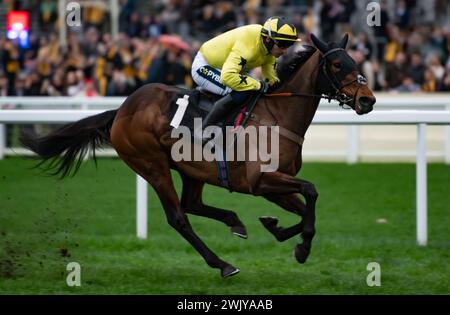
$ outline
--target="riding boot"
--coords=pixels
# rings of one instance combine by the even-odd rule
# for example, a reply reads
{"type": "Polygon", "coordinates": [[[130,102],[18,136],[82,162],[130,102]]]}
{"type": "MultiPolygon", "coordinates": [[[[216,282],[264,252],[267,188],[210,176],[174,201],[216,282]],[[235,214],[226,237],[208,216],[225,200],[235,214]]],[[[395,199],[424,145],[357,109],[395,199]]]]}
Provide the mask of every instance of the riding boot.
{"type": "MultiPolygon", "coordinates": [[[[234,101],[231,95],[227,93],[227,95],[221,98],[215,102],[211,110],[205,118],[203,122],[203,131],[207,127],[215,124],[221,121],[226,115],[226,114],[230,112],[234,106],[234,101]]],[[[209,136],[208,138],[203,138],[202,143],[204,144],[210,140],[209,136]]]]}
{"type": "Polygon", "coordinates": [[[230,105],[235,103],[231,95],[227,93],[227,95],[221,98],[215,102],[211,110],[205,118],[203,122],[203,129],[220,121],[225,116],[227,112],[230,112],[230,105]]]}

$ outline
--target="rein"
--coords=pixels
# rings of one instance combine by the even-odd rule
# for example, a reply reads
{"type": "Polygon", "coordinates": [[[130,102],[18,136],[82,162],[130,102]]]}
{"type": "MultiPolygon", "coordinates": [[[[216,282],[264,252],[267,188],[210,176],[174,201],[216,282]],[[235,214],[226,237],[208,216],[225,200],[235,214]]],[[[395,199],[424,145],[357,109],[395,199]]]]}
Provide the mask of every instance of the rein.
{"type": "MultiPolygon", "coordinates": [[[[307,97],[320,98],[324,98],[328,100],[328,102],[331,102],[331,100],[336,100],[339,102],[339,106],[343,107],[343,105],[348,105],[347,103],[353,100],[353,98],[341,93],[342,94],[320,94],[322,95],[316,94],[298,93],[294,92],[281,92],[283,93],[278,93],[264,94],[264,96],[269,97],[307,97]]],[[[350,84],[354,82],[354,81],[350,83],[350,84]]]]}
{"type": "MultiPolygon", "coordinates": [[[[350,97],[342,93],[338,94],[320,94],[322,95],[316,94],[298,93],[294,92],[281,92],[283,93],[278,93],[264,94],[264,96],[269,97],[307,97],[320,98],[324,98],[328,100],[328,102],[331,102],[331,100],[335,100],[339,102],[339,106],[343,107],[345,105],[350,106],[346,103],[348,103],[353,100],[357,93],[355,93],[354,97],[350,97]]],[[[347,84],[346,84],[347,85],[352,83],[356,81],[355,80],[347,84]]]]}

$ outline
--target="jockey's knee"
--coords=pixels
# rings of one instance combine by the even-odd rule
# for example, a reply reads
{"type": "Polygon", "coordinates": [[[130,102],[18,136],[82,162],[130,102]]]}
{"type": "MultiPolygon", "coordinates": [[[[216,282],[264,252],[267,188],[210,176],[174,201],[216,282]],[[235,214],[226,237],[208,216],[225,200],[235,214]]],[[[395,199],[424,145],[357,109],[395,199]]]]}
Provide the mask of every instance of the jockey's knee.
{"type": "Polygon", "coordinates": [[[235,104],[241,104],[245,102],[248,98],[252,96],[255,91],[251,90],[243,91],[235,91],[233,90],[230,94],[235,104]]]}

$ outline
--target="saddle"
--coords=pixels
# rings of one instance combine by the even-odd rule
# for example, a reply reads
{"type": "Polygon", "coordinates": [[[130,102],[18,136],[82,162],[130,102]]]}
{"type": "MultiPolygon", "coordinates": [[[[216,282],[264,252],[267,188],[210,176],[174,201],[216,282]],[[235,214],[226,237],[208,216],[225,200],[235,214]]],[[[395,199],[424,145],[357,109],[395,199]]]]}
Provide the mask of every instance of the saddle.
{"type": "MultiPolygon", "coordinates": [[[[171,122],[171,126],[174,127],[178,125],[187,127],[193,135],[194,127],[194,118],[200,118],[204,119],[211,110],[215,102],[223,96],[212,93],[200,88],[189,90],[180,88],[171,101],[170,106],[169,118],[171,122]],[[182,113],[179,111],[185,111],[182,113]]],[[[246,111],[247,107],[245,106],[256,102],[256,96],[252,96],[247,102],[236,107],[222,121],[215,124],[220,127],[225,131],[226,126],[231,126],[238,127],[243,121],[243,117],[247,115],[246,111]]]]}

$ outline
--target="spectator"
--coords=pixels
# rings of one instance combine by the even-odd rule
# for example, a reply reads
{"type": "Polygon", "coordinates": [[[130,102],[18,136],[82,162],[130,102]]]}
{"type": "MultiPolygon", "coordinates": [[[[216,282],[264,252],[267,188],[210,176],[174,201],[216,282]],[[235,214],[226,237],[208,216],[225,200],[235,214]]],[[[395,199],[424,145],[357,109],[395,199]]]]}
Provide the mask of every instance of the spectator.
{"type": "Polygon", "coordinates": [[[62,96],[64,88],[63,75],[60,71],[56,71],[52,76],[48,86],[47,92],[49,96],[62,96]]]}
{"type": "Polygon", "coordinates": [[[389,28],[389,40],[385,50],[384,61],[388,63],[392,63],[396,57],[398,53],[403,51],[403,45],[405,40],[397,26],[393,26],[389,28]]]}
{"type": "Polygon", "coordinates": [[[124,73],[120,71],[116,70],[113,73],[112,79],[110,83],[108,85],[107,92],[107,96],[127,96],[132,93],[133,89],[133,88],[129,82],[127,82],[127,79],[124,73]]]}
{"type": "Polygon", "coordinates": [[[376,60],[374,60],[372,66],[374,81],[374,90],[376,91],[387,90],[387,84],[385,80],[384,73],[381,68],[380,63],[376,60]]]}
{"type": "Polygon", "coordinates": [[[437,91],[438,83],[435,76],[434,75],[433,71],[429,68],[427,68],[424,73],[424,83],[422,86],[422,90],[425,92],[433,92],[437,91]]]}
{"type": "Polygon", "coordinates": [[[353,46],[353,49],[360,51],[363,55],[364,59],[371,60],[372,54],[372,45],[369,41],[367,34],[367,33],[364,32],[360,32],[355,39],[353,46]]]}
{"type": "Polygon", "coordinates": [[[442,80],[443,77],[445,72],[445,69],[440,62],[439,58],[437,54],[431,54],[428,59],[428,61],[427,63],[429,68],[433,73],[434,77],[439,81],[442,80]]]}
{"type": "Polygon", "coordinates": [[[309,38],[309,34],[313,33],[319,36],[320,30],[318,20],[314,12],[312,7],[308,7],[306,16],[303,19],[304,31],[306,32],[307,38],[309,38]]]}
{"type": "Polygon", "coordinates": [[[14,85],[14,89],[12,91],[11,90],[9,95],[16,96],[25,96],[25,77],[23,74],[19,74],[16,78],[14,85]]]}
{"type": "Polygon", "coordinates": [[[328,0],[322,0],[322,8],[320,12],[320,18],[322,30],[322,39],[328,42],[334,39],[334,33],[340,14],[344,12],[344,8],[338,1],[328,0]]]}
{"type": "Polygon", "coordinates": [[[152,21],[149,27],[148,31],[151,38],[158,38],[160,35],[168,33],[167,32],[167,28],[165,24],[159,16],[155,16],[152,20],[152,21]]]}
{"type": "Polygon", "coordinates": [[[378,25],[374,25],[373,29],[374,31],[375,40],[377,45],[377,59],[380,63],[382,61],[385,54],[385,47],[388,41],[389,31],[389,22],[390,22],[386,4],[385,0],[380,2],[380,20],[378,25]]]}
{"type": "Polygon", "coordinates": [[[402,52],[397,52],[394,62],[388,64],[386,68],[386,78],[387,88],[392,89],[398,87],[403,81],[407,75],[408,70],[408,66],[406,63],[406,55],[402,52]]]}
{"type": "Polygon", "coordinates": [[[84,9],[84,21],[82,22],[86,23],[85,27],[89,27],[87,28],[93,27],[99,30],[104,22],[105,16],[105,4],[101,2],[93,2],[92,4],[88,4],[84,9]]]}
{"type": "Polygon", "coordinates": [[[130,15],[131,15],[135,8],[135,0],[120,0],[120,4],[121,8],[119,16],[119,31],[122,32],[126,32],[130,15]]]}
{"type": "Polygon", "coordinates": [[[411,77],[407,76],[403,78],[403,80],[401,85],[400,85],[394,89],[395,91],[402,92],[417,92],[421,90],[421,89],[420,85],[416,84],[411,77]]]}
{"type": "Polygon", "coordinates": [[[405,29],[409,27],[409,16],[410,14],[409,9],[405,1],[406,0],[399,0],[396,5],[394,13],[394,23],[401,29],[405,29]]]}
{"type": "Polygon", "coordinates": [[[137,37],[140,35],[142,27],[140,20],[139,14],[136,12],[132,12],[129,18],[129,20],[127,26],[127,32],[128,37],[132,38],[133,37],[137,37]]]}
{"type": "Polygon", "coordinates": [[[217,34],[233,27],[263,22],[270,10],[275,14],[291,10],[295,25],[300,33],[306,32],[305,40],[311,32],[327,40],[333,40],[335,30],[340,33],[345,32],[359,34],[351,39],[351,50],[356,62],[375,90],[404,89],[411,89],[410,79],[427,91],[447,89],[450,64],[450,39],[449,18],[444,15],[445,1],[437,1],[435,7],[422,3],[416,5],[416,1],[402,0],[389,1],[393,10],[388,11],[385,1],[381,1],[380,24],[363,31],[350,26],[350,21],[354,22],[362,19],[357,15],[366,11],[364,6],[356,6],[354,0],[322,0],[320,4],[312,6],[310,1],[258,0],[213,1],[209,0],[160,0],[146,3],[134,0],[120,0],[119,27],[121,32],[116,40],[103,29],[107,21],[104,8],[93,4],[83,4],[83,32],[68,33],[67,47],[59,47],[59,37],[50,31],[56,28],[57,6],[55,1],[44,0],[38,3],[14,1],[14,9],[30,10],[32,21],[38,21],[44,36],[35,31],[35,24],[31,23],[30,46],[24,49],[19,46],[17,41],[0,38],[0,73],[7,78],[8,87],[1,90],[8,95],[20,94],[33,95],[76,95],[86,88],[85,78],[93,79],[93,88],[100,95],[106,95],[112,91],[131,91],[147,82],[156,82],[192,86],[192,81],[182,75],[183,69],[188,68],[195,54],[202,43],[217,34]],[[162,34],[176,35],[182,36],[194,49],[189,53],[165,51],[156,40],[162,34]],[[423,24],[424,15],[433,23],[423,24]],[[398,63],[398,58],[411,61],[398,63]],[[122,75],[126,83],[123,89],[122,75]],[[425,75],[426,68],[432,72],[425,75]],[[75,73],[75,83],[70,83],[73,79],[75,73]],[[79,84],[82,90],[76,90],[79,84]]]}
{"type": "Polygon", "coordinates": [[[36,72],[34,72],[25,78],[25,96],[39,96],[41,92],[41,82],[39,74],[36,72]]]}
{"type": "Polygon", "coordinates": [[[82,84],[79,80],[75,71],[70,71],[66,73],[65,84],[65,89],[64,94],[68,96],[73,96],[79,93],[79,92],[82,88],[82,84]]]}
{"type": "Polygon", "coordinates": [[[87,97],[92,97],[99,96],[99,95],[95,87],[94,82],[92,79],[86,79],[85,78],[84,83],[79,91],[76,95],[76,96],[87,97]]]}
{"type": "Polygon", "coordinates": [[[293,17],[293,23],[297,30],[300,34],[304,34],[305,32],[305,27],[304,27],[302,14],[298,12],[296,12],[293,17]]]}
{"type": "Polygon", "coordinates": [[[5,96],[9,95],[9,82],[7,77],[3,75],[0,75],[0,96],[4,97],[5,96]]]}
{"type": "Polygon", "coordinates": [[[17,41],[11,41],[7,40],[4,44],[3,60],[2,61],[4,72],[8,79],[9,84],[13,83],[16,76],[20,70],[20,59],[18,43],[17,41]]]}
{"type": "Polygon", "coordinates": [[[57,5],[56,1],[48,0],[42,0],[39,7],[40,14],[39,19],[40,17],[40,25],[43,31],[45,32],[49,32],[53,30],[54,28],[54,24],[56,21],[58,16],[57,11],[57,5]]]}
{"type": "Polygon", "coordinates": [[[166,84],[171,85],[185,86],[185,81],[186,77],[190,76],[190,67],[186,67],[179,62],[181,54],[173,51],[169,51],[166,57],[167,58],[166,65],[166,71],[164,72],[164,76],[162,82],[166,84]]]}
{"type": "Polygon", "coordinates": [[[442,81],[442,82],[439,87],[439,91],[446,92],[450,92],[450,72],[448,72],[444,77],[442,81]]]}
{"type": "Polygon", "coordinates": [[[413,53],[411,56],[411,63],[410,61],[411,66],[410,71],[410,75],[414,83],[415,83],[421,86],[424,82],[424,77],[425,67],[423,64],[421,56],[417,53],[413,53]]]}

